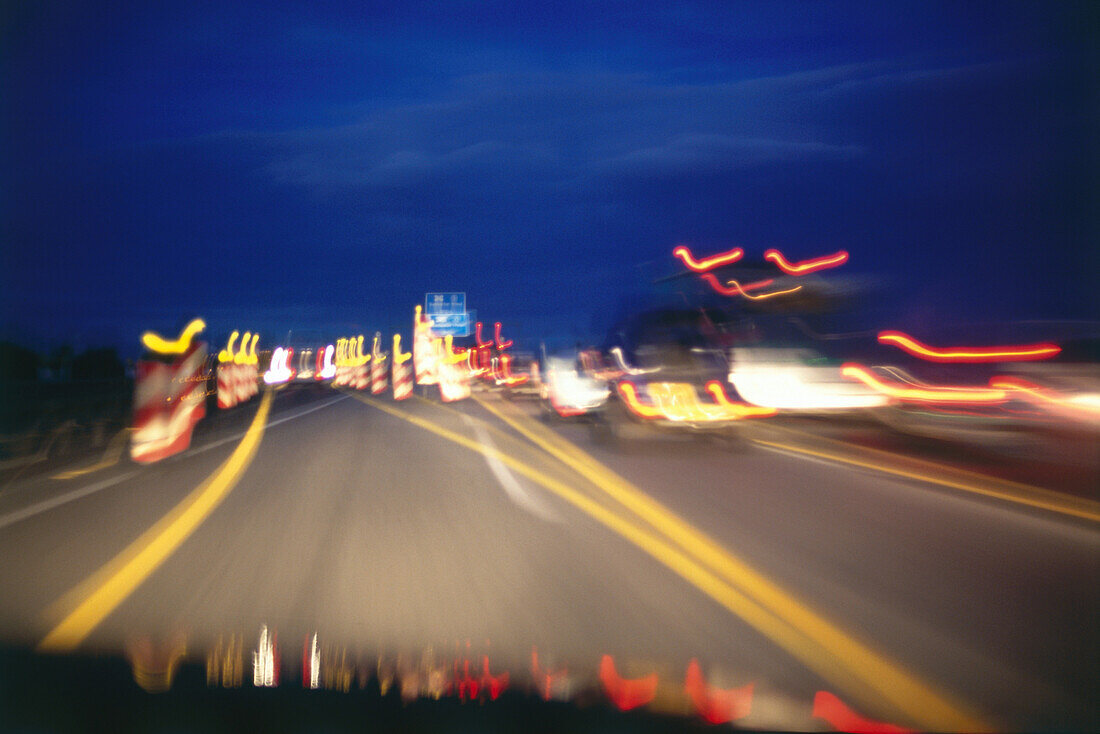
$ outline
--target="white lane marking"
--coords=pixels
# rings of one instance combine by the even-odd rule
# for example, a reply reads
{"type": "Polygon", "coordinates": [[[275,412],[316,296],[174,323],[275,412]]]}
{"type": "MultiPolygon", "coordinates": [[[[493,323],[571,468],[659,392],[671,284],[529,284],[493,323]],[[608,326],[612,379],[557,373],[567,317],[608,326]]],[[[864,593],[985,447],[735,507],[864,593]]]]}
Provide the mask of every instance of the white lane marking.
{"type": "Polygon", "coordinates": [[[134,469],[122,474],[38,503],[29,507],[8,514],[0,517],[0,529],[26,518],[117,484],[139,473],[139,469],[134,469]]]}
{"type": "Polygon", "coordinates": [[[479,443],[491,450],[483,455],[486,462],[499,483],[511,500],[533,514],[546,521],[558,523],[562,522],[561,517],[536,497],[525,489],[511,472],[500,460],[496,454],[499,450],[483,427],[476,421],[463,414],[463,421],[472,428],[479,443]]]}
{"type": "MultiPolygon", "coordinates": [[[[35,515],[118,484],[140,473],[142,469],[133,469],[121,474],[10,513],[0,516],[0,529],[35,515]]],[[[267,423],[268,428],[296,419],[345,399],[347,395],[341,396],[267,423]]],[[[185,456],[194,455],[244,437],[244,432],[239,433],[187,451],[173,458],[181,458],[185,456]]]]}
{"type": "MultiPolygon", "coordinates": [[[[349,397],[348,395],[342,395],[317,405],[267,423],[265,428],[270,428],[285,422],[296,419],[305,415],[324,408],[349,397]]],[[[246,432],[240,432],[199,447],[186,450],[177,456],[172,458],[176,460],[201,453],[211,449],[242,438],[246,432]]]]}

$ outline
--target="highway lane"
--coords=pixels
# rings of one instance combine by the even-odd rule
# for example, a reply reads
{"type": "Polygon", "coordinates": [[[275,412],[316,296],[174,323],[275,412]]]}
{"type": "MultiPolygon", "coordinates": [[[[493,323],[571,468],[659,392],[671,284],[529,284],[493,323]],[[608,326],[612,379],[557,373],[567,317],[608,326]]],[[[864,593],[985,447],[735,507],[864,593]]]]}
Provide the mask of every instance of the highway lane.
{"type": "MultiPolygon", "coordinates": [[[[677,680],[691,656],[724,673],[727,686],[756,681],[765,701],[747,725],[812,726],[807,705],[818,688],[836,690],[835,681],[809,670],[797,657],[587,512],[514,469],[520,465],[575,489],[607,512],[633,516],[586,477],[521,435],[531,411],[491,399],[447,406],[407,400],[399,409],[486,450],[481,452],[352,398],[295,418],[265,434],[250,465],[225,500],[180,548],[92,631],[84,646],[116,649],[138,633],[164,638],[185,629],[195,650],[230,631],[252,639],[262,623],[277,629],[293,650],[311,632],[364,650],[413,652],[430,644],[442,648],[466,640],[490,650],[500,665],[522,667],[532,646],[581,665],[609,652],[636,674],[659,667],[663,680],[677,680]],[[496,451],[518,464],[491,461],[496,451]]],[[[591,444],[584,429],[565,425],[555,430],[850,633],[996,721],[1025,726],[1097,720],[1088,698],[1096,683],[1097,537],[1093,526],[864,471],[771,451],[675,443],[624,454],[591,444]]],[[[0,634],[23,640],[44,634],[56,619],[56,602],[201,483],[234,449],[231,442],[148,470],[113,486],[0,528],[0,589],[0,634]]],[[[38,494],[19,486],[0,496],[0,519],[38,494]]],[[[215,441],[234,435],[248,416],[244,411],[215,441]]],[[[275,399],[275,421],[281,404],[297,399],[291,390],[275,399]]],[[[898,712],[883,705],[866,712],[886,718],[898,712]]]]}
{"type": "MultiPolygon", "coordinates": [[[[753,438],[774,441],[778,435],[764,424],[745,428],[745,444],[733,449],[698,442],[654,439],[621,448],[593,443],[583,423],[554,422],[554,430],[748,560],[759,569],[884,649],[899,650],[908,664],[1012,720],[1038,710],[1076,710],[1084,717],[1100,680],[1100,636],[1094,621],[1100,606],[1100,540],[1094,522],[794,453],[773,451],[753,443],[753,438]]],[[[486,399],[488,407],[511,408],[486,399]]],[[[528,430],[538,431],[538,423],[526,423],[528,430]]]]}

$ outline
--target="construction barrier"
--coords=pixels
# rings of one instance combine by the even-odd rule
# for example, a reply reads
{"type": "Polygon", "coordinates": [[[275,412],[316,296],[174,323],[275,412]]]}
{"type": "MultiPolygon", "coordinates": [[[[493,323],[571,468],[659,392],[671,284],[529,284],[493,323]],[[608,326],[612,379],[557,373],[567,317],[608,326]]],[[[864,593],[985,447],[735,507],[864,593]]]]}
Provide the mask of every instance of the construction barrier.
{"type": "Polygon", "coordinates": [[[226,346],[218,355],[217,378],[217,404],[220,409],[228,409],[247,401],[257,394],[259,389],[258,357],[255,350],[259,339],[259,333],[245,332],[238,351],[234,351],[234,345],[238,336],[238,331],[232,331],[226,346]]]}
{"type": "Polygon", "coordinates": [[[441,397],[444,402],[451,402],[468,398],[471,394],[469,373],[464,364],[466,357],[465,353],[457,354],[453,352],[451,336],[447,336],[438,346],[440,352],[438,362],[438,374],[441,397]]]}
{"type": "Polygon", "coordinates": [[[236,365],[231,363],[219,363],[216,369],[217,391],[217,405],[219,409],[227,409],[235,406],[237,397],[235,388],[236,372],[236,365]]]}
{"type": "Polygon", "coordinates": [[[194,341],[192,336],[206,326],[199,320],[194,320],[176,342],[167,342],[155,334],[143,334],[143,343],[159,357],[137,361],[136,368],[130,453],[133,460],[142,464],[158,461],[188,448],[194,427],[205,415],[207,348],[205,342],[194,341]]]}
{"type": "Polygon", "coordinates": [[[421,306],[416,305],[414,316],[413,358],[416,384],[423,385],[435,384],[439,381],[438,374],[438,348],[431,330],[431,320],[421,315],[421,306]]]}
{"type": "Polygon", "coordinates": [[[412,371],[408,363],[412,357],[412,353],[402,353],[400,343],[400,335],[395,334],[393,341],[392,378],[394,400],[403,400],[411,397],[413,388],[412,371]]]}
{"type": "Polygon", "coordinates": [[[370,376],[371,394],[380,394],[385,391],[388,385],[386,364],[386,360],[388,355],[380,351],[380,334],[376,334],[373,341],[372,348],[370,376]]]}

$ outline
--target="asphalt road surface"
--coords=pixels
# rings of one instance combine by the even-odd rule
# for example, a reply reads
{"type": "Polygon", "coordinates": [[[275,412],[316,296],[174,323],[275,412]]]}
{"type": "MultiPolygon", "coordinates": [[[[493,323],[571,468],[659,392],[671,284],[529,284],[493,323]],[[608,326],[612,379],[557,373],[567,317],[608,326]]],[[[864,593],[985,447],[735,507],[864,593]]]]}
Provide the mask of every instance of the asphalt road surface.
{"type": "Polygon", "coordinates": [[[202,421],[188,453],[145,467],[122,459],[81,474],[77,465],[10,479],[0,490],[0,634],[6,642],[53,652],[123,650],[141,640],[186,639],[189,654],[199,654],[227,635],[240,634],[252,648],[262,626],[278,631],[290,667],[311,635],[352,652],[415,656],[427,648],[476,650],[500,670],[528,669],[535,648],[545,664],[595,678],[602,655],[612,655],[624,677],[655,673],[675,688],[693,657],[717,686],[756,685],[752,714],[737,723],[747,727],[824,728],[810,713],[815,691],[830,690],[866,717],[923,729],[1093,729],[1100,725],[1100,584],[1100,515],[1087,487],[1074,496],[941,462],[841,440],[804,426],[754,423],[734,442],[660,436],[625,446],[598,443],[584,424],[545,421],[534,404],[485,393],[451,405],[418,396],[398,403],[388,397],[291,386],[202,421]]]}

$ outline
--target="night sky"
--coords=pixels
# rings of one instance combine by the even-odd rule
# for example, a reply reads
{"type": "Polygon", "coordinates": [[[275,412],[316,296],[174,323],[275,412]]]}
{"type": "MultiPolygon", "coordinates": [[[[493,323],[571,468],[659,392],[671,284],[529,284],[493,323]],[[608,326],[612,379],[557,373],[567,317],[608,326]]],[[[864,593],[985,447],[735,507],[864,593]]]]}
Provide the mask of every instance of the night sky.
{"type": "Polygon", "coordinates": [[[325,329],[337,334],[405,327],[426,291],[464,291],[481,319],[523,325],[524,336],[597,334],[645,272],[677,269],[669,251],[683,241],[704,254],[740,245],[753,257],[774,246],[796,260],[848,249],[847,275],[875,276],[878,305],[864,314],[867,327],[902,328],[929,339],[946,322],[1097,318],[1097,95],[1096,16],[1091,3],[842,3],[537,2],[256,3],[6,3],[2,38],[3,314],[0,335],[39,348],[62,341],[134,349],[143,328],[172,332],[187,315],[205,316],[215,336],[237,327],[270,334],[325,329]]]}

